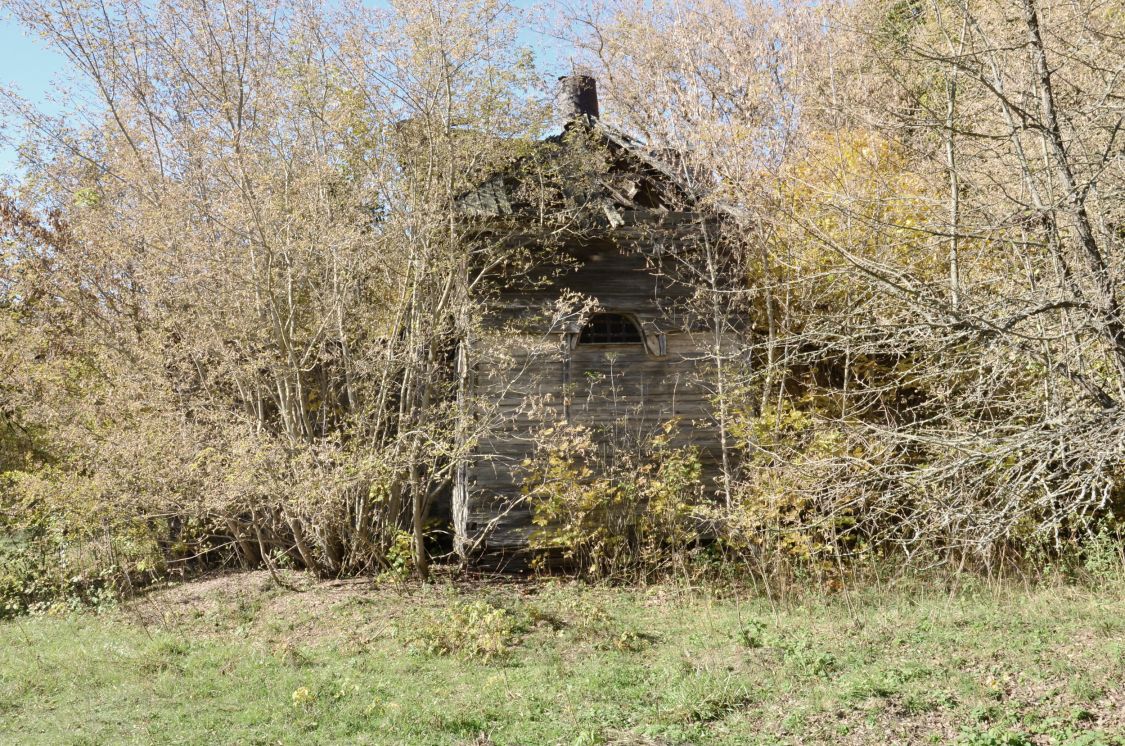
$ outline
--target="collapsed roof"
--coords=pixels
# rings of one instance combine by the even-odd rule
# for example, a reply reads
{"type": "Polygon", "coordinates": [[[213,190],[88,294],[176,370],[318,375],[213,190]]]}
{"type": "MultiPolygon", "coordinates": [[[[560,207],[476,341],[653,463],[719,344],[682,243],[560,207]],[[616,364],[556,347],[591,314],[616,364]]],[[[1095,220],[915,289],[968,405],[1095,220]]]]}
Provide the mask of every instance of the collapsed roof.
{"type": "Polygon", "coordinates": [[[698,200],[690,184],[682,155],[671,151],[655,152],[640,141],[600,120],[595,79],[579,75],[561,78],[562,97],[568,118],[561,132],[537,143],[532,153],[515,159],[504,169],[460,197],[463,213],[474,218],[523,220],[564,217],[569,220],[579,219],[585,227],[611,229],[644,223],[675,224],[693,214],[698,200]]]}

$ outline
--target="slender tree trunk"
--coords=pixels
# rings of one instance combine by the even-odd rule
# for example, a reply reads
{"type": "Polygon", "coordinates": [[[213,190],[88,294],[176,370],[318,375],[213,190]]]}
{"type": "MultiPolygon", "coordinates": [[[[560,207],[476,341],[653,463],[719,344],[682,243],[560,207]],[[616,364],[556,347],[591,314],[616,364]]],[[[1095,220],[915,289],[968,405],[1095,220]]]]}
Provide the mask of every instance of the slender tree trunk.
{"type": "Polygon", "coordinates": [[[1111,347],[1119,377],[1125,378],[1125,325],[1122,321],[1115,283],[1099,245],[1086,208],[1087,187],[1078,183],[1067,152],[1058,117],[1052,78],[1040,29],[1035,0],[1022,0],[1029,50],[1034,62],[1038,85],[1043,129],[1055,163],[1055,168],[1065,190],[1077,243],[1084,258],[1096,290],[1096,301],[1104,334],[1111,347]]]}
{"type": "MultiPolygon", "coordinates": [[[[950,65],[947,72],[948,77],[946,85],[945,150],[949,182],[948,254],[950,287],[950,304],[955,311],[960,307],[961,295],[959,243],[960,219],[960,187],[956,156],[955,129],[958,85],[957,80],[958,71],[956,65],[950,65]]],[[[958,54],[963,50],[967,23],[962,28],[958,54]]]]}

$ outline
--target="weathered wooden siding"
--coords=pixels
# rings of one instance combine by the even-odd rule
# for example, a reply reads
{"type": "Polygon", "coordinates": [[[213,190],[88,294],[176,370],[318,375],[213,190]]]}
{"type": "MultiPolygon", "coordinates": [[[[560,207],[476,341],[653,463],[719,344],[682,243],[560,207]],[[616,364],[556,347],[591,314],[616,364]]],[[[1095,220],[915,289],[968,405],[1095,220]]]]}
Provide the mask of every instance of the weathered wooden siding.
{"type": "Polygon", "coordinates": [[[676,446],[693,445],[699,447],[708,480],[718,476],[719,440],[704,383],[706,364],[700,341],[704,335],[686,331],[681,306],[689,291],[660,273],[659,266],[640,252],[623,252],[603,243],[574,250],[583,264],[555,280],[550,287],[500,293],[492,316],[494,328],[506,330],[478,341],[467,357],[472,361],[471,391],[484,404],[479,415],[493,418],[489,435],[476,445],[476,458],[461,472],[456,489],[464,493],[465,507],[457,528],[471,542],[483,535],[488,550],[506,550],[526,545],[531,526],[530,507],[521,500],[520,464],[534,453],[533,433],[550,424],[565,422],[594,426],[618,442],[636,442],[654,434],[670,419],[680,422],[671,441],[676,446]],[[545,311],[566,290],[596,298],[602,310],[633,315],[648,338],[646,345],[577,345],[573,330],[551,329],[545,311]]]}

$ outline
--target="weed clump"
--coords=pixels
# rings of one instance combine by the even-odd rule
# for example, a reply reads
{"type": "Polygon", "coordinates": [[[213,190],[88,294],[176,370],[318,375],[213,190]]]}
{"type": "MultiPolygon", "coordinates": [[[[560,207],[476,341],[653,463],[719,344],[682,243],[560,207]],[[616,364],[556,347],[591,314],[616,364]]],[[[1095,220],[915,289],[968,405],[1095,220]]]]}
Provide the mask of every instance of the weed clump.
{"type": "Polygon", "coordinates": [[[507,609],[482,600],[465,603],[457,603],[448,609],[446,614],[429,616],[419,629],[407,634],[409,645],[427,654],[443,656],[456,656],[474,660],[489,661],[506,656],[517,642],[520,634],[526,630],[526,621],[507,609]]]}

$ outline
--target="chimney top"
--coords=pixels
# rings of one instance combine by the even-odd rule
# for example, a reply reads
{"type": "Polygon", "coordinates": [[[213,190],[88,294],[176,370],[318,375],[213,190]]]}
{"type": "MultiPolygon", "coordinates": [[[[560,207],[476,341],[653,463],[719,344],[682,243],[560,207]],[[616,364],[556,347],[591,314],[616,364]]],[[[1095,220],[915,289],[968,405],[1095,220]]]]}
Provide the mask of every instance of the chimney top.
{"type": "Polygon", "coordinates": [[[599,116],[599,108],[596,79],[591,76],[578,74],[560,76],[560,108],[568,121],[573,121],[584,116],[596,120],[599,116]]]}

